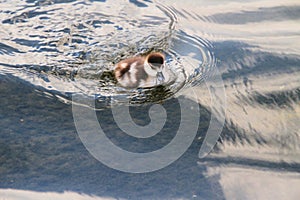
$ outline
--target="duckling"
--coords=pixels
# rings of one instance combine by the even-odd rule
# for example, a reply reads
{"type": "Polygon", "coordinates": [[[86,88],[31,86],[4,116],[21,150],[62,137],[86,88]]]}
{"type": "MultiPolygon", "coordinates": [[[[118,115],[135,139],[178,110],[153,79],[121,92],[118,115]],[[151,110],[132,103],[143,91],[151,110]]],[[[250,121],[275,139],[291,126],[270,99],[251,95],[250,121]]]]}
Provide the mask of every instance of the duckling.
{"type": "Polygon", "coordinates": [[[165,55],[159,52],[154,52],[156,53],[151,53],[145,56],[138,56],[130,58],[123,60],[116,64],[114,71],[115,77],[119,84],[124,87],[127,88],[148,87],[152,87],[163,83],[169,80],[168,74],[166,70],[165,61],[165,55]]]}

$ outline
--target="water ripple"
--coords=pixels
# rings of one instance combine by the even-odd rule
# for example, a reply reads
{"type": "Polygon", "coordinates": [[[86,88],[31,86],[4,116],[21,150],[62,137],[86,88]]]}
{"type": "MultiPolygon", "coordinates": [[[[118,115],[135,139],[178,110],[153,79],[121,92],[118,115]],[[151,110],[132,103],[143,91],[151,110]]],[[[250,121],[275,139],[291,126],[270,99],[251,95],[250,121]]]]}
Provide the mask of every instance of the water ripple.
{"type": "Polygon", "coordinates": [[[215,62],[211,53],[210,44],[197,36],[193,36],[176,27],[179,11],[158,2],[144,1],[130,1],[126,4],[116,1],[120,6],[116,7],[102,1],[93,1],[88,3],[79,1],[64,1],[64,7],[60,6],[61,1],[27,1],[27,5],[22,4],[17,12],[10,8],[1,14],[3,20],[1,25],[6,31],[2,32],[1,54],[4,61],[2,67],[9,68],[1,71],[7,73],[7,71],[35,85],[47,85],[46,91],[51,86],[51,90],[63,97],[68,99],[70,94],[79,92],[90,95],[95,95],[99,102],[105,102],[109,99],[119,103],[128,101],[132,104],[161,101],[171,97],[184,87],[188,87],[200,83],[215,62]],[[167,66],[177,76],[173,81],[163,86],[148,88],[141,88],[134,90],[128,90],[117,86],[112,74],[112,69],[115,64],[122,59],[135,55],[148,53],[152,51],[161,51],[166,54],[167,66]],[[40,79],[39,72],[47,76],[48,84],[40,84],[46,79],[40,79]]]}

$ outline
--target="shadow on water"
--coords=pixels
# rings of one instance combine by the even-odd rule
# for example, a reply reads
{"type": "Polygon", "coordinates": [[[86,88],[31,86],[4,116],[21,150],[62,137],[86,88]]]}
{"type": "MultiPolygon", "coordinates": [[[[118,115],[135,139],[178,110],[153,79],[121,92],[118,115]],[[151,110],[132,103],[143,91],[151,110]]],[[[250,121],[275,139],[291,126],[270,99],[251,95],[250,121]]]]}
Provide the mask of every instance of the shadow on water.
{"type": "Polygon", "coordinates": [[[215,14],[211,16],[215,21],[216,22],[222,24],[244,24],[253,22],[272,21],[283,21],[289,19],[299,19],[299,15],[300,7],[298,6],[277,6],[275,7],[265,8],[261,8],[257,10],[251,11],[245,11],[242,13],[231,12],[227,13],[215,14]]]}
{"type": "Polygon", "coordinates": [[[222,78],[224,81],[228,80],[232,80],[240,78],[247,78],[248,76],[259,75],[267,77],[271,75],[278,74],[291,73],[299,70],[299,65],[300,59],[296,56],[281,54],[270,53],[257,50],[256,52],[252,49],[256,47],[245,43],[233,41],[227,41],[223,42],[213,43],[214,48],[214,52],[219,61],[219,67],[227,70],[222,73],[222,78]]]}
{"type": "MultiPolygon", "coordinates": [[[[206,178],[203,174],[206,167],[197,164],[199,149],[210,119],[210,114],[205,108],[201,107],[201,115],[200,124],[197,136],[188,151],[179,159],[168,167],[155,172],[144,174],[132,174],[120,172],[106,167],[91,156],[81,142],[77,135],[72,116],[71,106],[58,101],[55,97],[49,96],[37,91],[32,85],[12,76],[4,76],[0,75],[1,113],[0,125],[2,128],[1,132],[0,159],[0,187],[37,191],[54,191],[58,192],[71,191],[94,195],[133,199],[143,199],[192,198],[193,194],[204,199],[222,199],[222,192],[215,177],[206,178]]],[[[179,104],[175,99],[170,99],[162,104],[170,115],[163,131],[149,141],[138,141],[123,133],[115,126],[110,109],[105,109],[98,112],[98,117],[110,139],[125,149],[147,151],[158,148],[171,140],[178,127],[172,122],[180,120],[180,110],[173,108],[179,104]]],[[[148,116],[145,114],[149,106],[143,107],[133,107],[130,111],[137,124],[144,125],[149,122],[148,116]]]]}

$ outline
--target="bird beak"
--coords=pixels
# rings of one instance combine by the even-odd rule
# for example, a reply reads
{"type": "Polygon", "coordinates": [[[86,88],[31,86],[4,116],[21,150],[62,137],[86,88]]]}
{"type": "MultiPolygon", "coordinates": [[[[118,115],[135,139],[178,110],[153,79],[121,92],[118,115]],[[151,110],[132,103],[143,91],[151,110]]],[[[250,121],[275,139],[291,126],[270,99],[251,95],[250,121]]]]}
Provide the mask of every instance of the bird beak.
{"type": "Polygon", "coordinates": [[[165,78],[162,72],[157,72],[157,75],[156,76],[159,83],[163,83],[165,79],[165,78]]]}

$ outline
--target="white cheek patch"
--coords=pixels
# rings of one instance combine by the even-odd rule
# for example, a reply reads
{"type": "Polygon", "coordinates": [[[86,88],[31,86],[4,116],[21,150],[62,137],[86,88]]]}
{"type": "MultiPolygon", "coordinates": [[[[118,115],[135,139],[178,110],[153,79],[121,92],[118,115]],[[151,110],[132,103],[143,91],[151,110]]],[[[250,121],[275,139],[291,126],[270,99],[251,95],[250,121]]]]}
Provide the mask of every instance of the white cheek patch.
{"type": "Polygon", "coordinates": [[[146,73],[150,76],[155,77],[157,73],[157,71],[152,69],[149,65],[149,64],[145,62],[144,65],[144,69],[146,73]]]}

